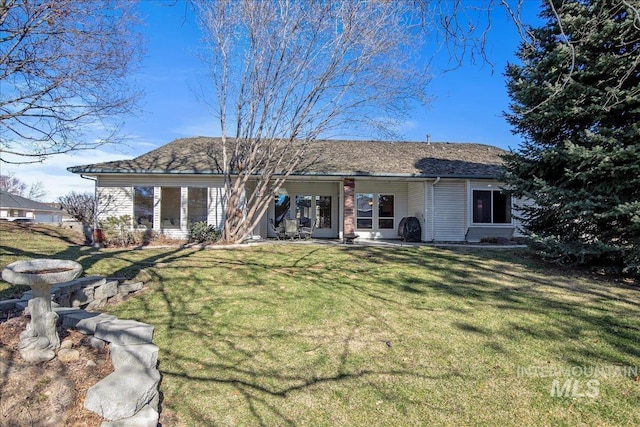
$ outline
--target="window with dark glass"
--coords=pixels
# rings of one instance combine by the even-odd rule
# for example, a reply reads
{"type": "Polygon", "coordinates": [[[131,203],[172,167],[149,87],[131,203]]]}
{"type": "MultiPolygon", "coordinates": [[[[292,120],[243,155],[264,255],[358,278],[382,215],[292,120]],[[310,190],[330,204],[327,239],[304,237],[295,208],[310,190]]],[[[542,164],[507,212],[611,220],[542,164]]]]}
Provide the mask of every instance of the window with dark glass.
{"type": "Polygon", "coordinates": [[[511,223],[511,203],[510,196],[501,192],[495,191],[493,193],[493,222],[505,224],[506,223],[511,223]]]}
{"type": "Polygon", "coordinates": [[[187,211],[188,223],[191,224],[198,222],[207,222],[208,218],[208,188],[188,187],[188,196],[187,211]]]}
{"type": "Polygon", "coordinates": [[[332,220],[331,215],[332,207],[331,196],[315,196],[316,198],[315,202],[316,202],[315,208],[316,214],[315,219],[316,223],[316,228],[325,228],[330,229],[332,225],[332,220]]]}
{"type": "Polygon", "coordinates": [[[378,229],[394,229],[394,195],[389,195],[380,194],[378,197],[378,229]]]}
{"type": "Polygon", "coordinates": [[[361,229],[373,229],[373,194],[369,193],[356,193],[356,204],[357,208],[356,217],[356,228],[361,229]]]}
{"type": "Polygon", "coordinates": [[[275,195],[275,227],[279,226],[282,221],[288,216],[290,207],[290,197],[287,195],[275,195]]]}
{"type": "Polygon", "coordinates": [[[305,227],[311,227],[311,205],[312,197],[309,195],[298,195],[295,197],[296,207],[296,213],[295,217],[298,221],[299,225],[305,227]]]}
{"type": "Polygon", "coordinates": [[[506,224],[511,223],[511,201],[510,196],[499,191],[489,190],[473,190],[473,223],[502,224],[506,224]]]}
{"type": "Polygon", "coordinates": [[[153,228],[153,211],[154,191],[154,187],[146,187],[141,186],[137,187],[134,187],[134,226],[143,226],[149,228],[153,228]]]}
{"type": "Polygon", "coordinates": [[[180,223],[181,189],[177,187],[161,187],[161,194],[160,208],[161,214],[161,228],[180,228],[180,223]]]}

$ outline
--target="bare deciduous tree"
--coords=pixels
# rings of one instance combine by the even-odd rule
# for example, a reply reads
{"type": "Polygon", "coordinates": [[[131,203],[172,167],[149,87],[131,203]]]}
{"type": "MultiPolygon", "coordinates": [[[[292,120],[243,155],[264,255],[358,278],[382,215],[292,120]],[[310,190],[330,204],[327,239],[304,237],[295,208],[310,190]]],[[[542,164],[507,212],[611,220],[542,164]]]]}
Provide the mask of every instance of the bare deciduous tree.
{"type": "Polygon", "coordinates": [[[43,199],[47,193],[44,187],[43,182],[38,180],[30,185],[29,190],[26,194],[28,194],[25,196],[29,199],[38,201],[43,199]]]}
{"type": "Polygon", "coordinates": [[[96,147],[116,140],[117,125],[115,118],[130,111],[136,96],[127,78],[138,58],[141,44],[135,28],[134,2],[126,0],[0,0],[0,162],[15,163],[29,163],[41,161],[48,156],[96,147]]]}
{"type": "Polygon", "coordinates": [[[12,171],[5,175],[0,175],[0,190],[6,191],[6,192],[37,201],[42,199],[46,194],[43,183],[40,181],[36,181],[29,186],[15,175],[12,171]]]}
{"type": "Polygon", "coordinates": [[[368,128],[387,133],[416,101],[424,101],[428,79],[420,49],[424,39],[422,12],[413,2],[310,1],[220,2],[198,1],[195,5],[209,50],[208,57],[215,94],[214,108],[221,128],[222,146],[217,158],[225,179],[226,217],[222,240],[227,243],[242,241],[248,237],[266,211],[273,196],[285,180],[303,161],[308,146],[317,138],[338,130],[368,128]],[[254,180],[255,186],[247,192],[249,180],[254,180]]]}
{"type": "Polygon", "coordinates": [[[94,193],[82,193],[72,192],[64,196],[59,197],[58,201],[63,209],[76,220],[87,226],[93,226],[95,219],[95,212],[96,206],[94,193]]]}
{"type": "Polygon", "coordinates": [[[27,184],[14,175],[14,173],[11,172],[5,175],[0,175],[0,190],[13,194],[20,196],[23,196],[27,188],[27,184]]]}

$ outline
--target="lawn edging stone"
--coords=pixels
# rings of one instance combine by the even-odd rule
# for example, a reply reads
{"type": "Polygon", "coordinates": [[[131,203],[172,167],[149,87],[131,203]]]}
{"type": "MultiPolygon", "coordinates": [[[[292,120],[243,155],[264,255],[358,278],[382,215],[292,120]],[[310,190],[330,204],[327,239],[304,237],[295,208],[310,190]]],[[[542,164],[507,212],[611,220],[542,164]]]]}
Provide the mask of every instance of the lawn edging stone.
{"type": "Polygon", "coordinates": [[[133,366],[139,366],[143,368],[155,368],[157,365],[157,361],[159,349],[156,345],[150,343],[146,344],[130,345],[120,345],[112,342],[109,347],[111,354],[111,358],[114,369],[119,369],[120,367],[133,366]]]}
{"type": "MultiPolygon", "coordinates": [[[[63,326],[74,329],[84,334],[92,347],[99,348],[109,345],[111,360],[115,370],[86,391],[84,407],[96,413],[108,421],[102,422],[101,427],[115,427],[124,426],[155,427],[159,420],[159,386],[161,375],[157,367],[159,348],[152,343],[154,327],[145,323],[132,320],[122,320],[110,314],[86,311],[143,290],[142,282],[128,283],[102,277],[86,277],[54,286],[51,291],[52,309],[58,316],[58,320],[63,326]]],[[[0,301],[0,311],[19,309],[28,314],[32,293],[24,292],[21,299],[15,299],[0,301]]]]}
{"type": "MultiPolygon", "coordinates": [[[[136,366],[121,367],[87,390],[84,407],[94,412],[109,421],[126,419],[134,416],[158,396],[158,387],[161,377],[159,371],[154,368],[144,368],[136,366]]],[[[152,408],[156,414],[158,409],[152,408]]],[[[158,425],[156,419],[154,425],[158,425]]]]}
{"type": "Polygon", "coordinates": [[[0,311],[6,311],[13,310],[18,302],[22,300],[19,299],[10,299],[6,300],[0,301],[0,311]]]}
{"type": "MultiPolygon", "coordinates": [[[[155,427],[159,419],[158,407],[159,403],[159,384],[161,376],[157,368],[158,347],[152,344],[153,326],[133,320],[119,320],[113,315],[114,319],[96,323],[96,335],[89,335],[92,345],[98,345],[101,341],[109,344],[110,351],[114,372],[87,390],[84,407],[107,419],[101,426],[145,426],[155,427]],[[137,343],[148,338],[149,342],[137,343]]],[[[98,313],[98,316],[86,318],[82,320],[95,319],[103,315],[98,313]]]]}
{"type": "MultiPolygon", "coordinates": [[[[91,276],[76,279],[68,282],[62,283],[52,286],[50,291],[52,302],[54,307],[60,306],[92,310],[104,307],[107,303],[119,300],[133,293],[141,291],[144,286],[142,282],[130,282],[116,278],[107,278],[100,276],[91,276]]],[[[33,297],[32,291],[25,291],[19,300],[8,300],[9,302],[1,302],[8,306],[12,305],[21,310],[28,310],[28,303],[33,297]]]]}
{"type": "Polygon", "coordinates": [[[75,329],[87,335],[94,335],[98,324],[104,322],[115,320],[116,316],[103,313],[97,313],[85,311],[82,311],[68,314],[63,318],[62,323],[63,326],[75,329]]]}
{"type": "Polygon", "coordinates": [[[105,341],[121,345],[127,345],[148,344],[152,342],[154,327],[145,323],[140,322],[133,320],[126,320],[115,319],[103,322],[99,322],[96,326],[94,336],[105,341]]]}

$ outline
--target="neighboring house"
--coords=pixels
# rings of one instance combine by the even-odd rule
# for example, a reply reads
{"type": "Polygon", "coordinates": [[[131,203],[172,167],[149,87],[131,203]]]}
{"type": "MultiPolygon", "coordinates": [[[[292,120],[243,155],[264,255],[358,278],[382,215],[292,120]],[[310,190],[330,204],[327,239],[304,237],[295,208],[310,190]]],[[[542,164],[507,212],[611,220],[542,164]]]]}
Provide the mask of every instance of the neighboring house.
{"type": "Polygon", "coordinates": [[[17,221],[24,221],[40,223],[54,223],[59,224],[62,220],[62,211],[58,208],[52,207],[46,204],[35,201],[0,190],[0,220],[17,221]]]}
{"type": "MultiPolygon", "coordinates": [[[[398,239],[398,224],[405,217],[417,217],[421,224],[423,241],[478,241],[483,237],[511,237],[518,234],[518,224],[513,216],[514,204],[509,196],[501,192],[501,183],[495,180],[501,170],[503,149],[481,144],[360,141],[318,141],[313,143],[307,153],[309,161],[304,168],[292,174],[274,198],[268,212],[254,231],[254,236],[273,237],[269,221],[280,222],[284,217],[298,218],[302,223],[315,224],[313,236],[319,238],[337,238],[355,232],[363,239],[398,239]]],[[[220,139],[199,137],[179,139],[134,159],[72,167],[67,170],[96,180],[99,218],[130,215],[135,224],[151,228],[174,237],[186,237],[190,223],[203,220],[220,228],[224,224],[223,179],[216,160],[220,139]]]]}

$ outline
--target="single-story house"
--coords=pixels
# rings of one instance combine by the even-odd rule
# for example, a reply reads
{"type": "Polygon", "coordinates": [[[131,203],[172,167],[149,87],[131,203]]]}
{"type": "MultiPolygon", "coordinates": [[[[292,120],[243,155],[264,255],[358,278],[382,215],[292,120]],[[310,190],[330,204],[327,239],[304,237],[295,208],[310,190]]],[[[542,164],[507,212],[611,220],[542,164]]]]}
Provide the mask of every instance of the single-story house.
{"type": "MultiPolygon", "coordinates": [[[[502,192],[497,177],[502,167],[504,150],[488,145],[463,143],[357,141],[322,140],[313,142],[306,154],[312,160],[288,177],[283,187],[274,196],[267,213],[253,232],[254,236],[274,237],[270,221],[277,223],[286,217],[297,218],[301,223],[314,224],[313,238],[341,238],[346,234],[357,233],[361,239],[397,239],[399,222],[405,217],[416,217],[421,223],[422,241],[478,241],[484,237],[510,237],[519,235],[518,224],[513,214],[514,202],[509,195],[502,192]]],[[[223,179],[216,158],[216,147],[220,146],[221,138],[197,137],[179,139],[133,159],[72,167],[67,170],[95,180],[99,218],[128,215],[132,217],[133,222],[174,237],[186,237],[190,223],[204,221],[219,227],[223,225],[223,179]]]]}
{"type": "Polygon", "coordinates": [[[17,221],[26,221],[40,223],[61,223],[62,219],[62,211],[58,208],[53,207],[45,204],[0,190],[0,220],[17,221]]]}

